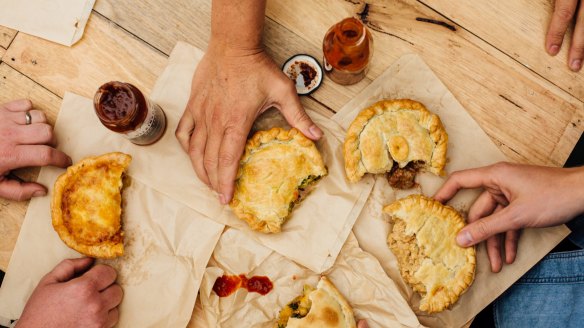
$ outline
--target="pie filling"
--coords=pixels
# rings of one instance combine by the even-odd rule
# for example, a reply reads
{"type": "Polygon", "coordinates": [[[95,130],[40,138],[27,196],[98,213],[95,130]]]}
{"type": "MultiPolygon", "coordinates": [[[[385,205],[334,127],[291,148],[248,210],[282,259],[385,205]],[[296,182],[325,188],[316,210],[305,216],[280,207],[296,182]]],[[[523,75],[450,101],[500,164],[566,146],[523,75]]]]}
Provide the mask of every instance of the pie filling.
{"type": "Polygon", "coordinates": [[[295,205],[300,203],[315,187],[317,182],[323,177],[321,176],[310,175],[304,178],[297,188],[297,195],[296,199],[289,204],[289,212],[291,212],[295,205]]]}
{"type": "Polygon", "coordinates": [[[425,167],[425,161],[415,161],[409,162],[404,168],[400,168],[398,163],[394,161],[393,165],[391,169],[387,174],[387,178],[389,183],[391,187],[399,189],[410,189],[416,185],[415,178],[418,172],[425,167]]]}
{"type": "Polygon", "coordinates": [[[309,294],[315,290],[314,288],[308,285],[304,286],[303,294],[295,298],[280,311],[279,318],[277,324],[277,328],[283,328],[287,327],[288,321],[291,318],[304,318],[310,311],[312,304],[311,300],[309,298],[309,294]]]}

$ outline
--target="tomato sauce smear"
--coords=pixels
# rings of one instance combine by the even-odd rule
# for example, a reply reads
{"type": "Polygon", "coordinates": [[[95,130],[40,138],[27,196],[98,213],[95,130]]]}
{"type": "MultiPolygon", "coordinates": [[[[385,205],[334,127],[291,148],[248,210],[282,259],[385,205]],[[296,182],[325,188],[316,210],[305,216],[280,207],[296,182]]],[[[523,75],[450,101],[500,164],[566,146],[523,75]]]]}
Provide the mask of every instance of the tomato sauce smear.
{"type": "Polygon", "coordinates": [[[254,292],[265,295],[273,289],[273,284],[267,276],[255,276],[248,278],[243,274],[238,275],[224,275],[216,279],[212,290],[220,297],[226,297],[234,293],[237,289],[242,288],[246,289],[249,292],[254,292]]]}

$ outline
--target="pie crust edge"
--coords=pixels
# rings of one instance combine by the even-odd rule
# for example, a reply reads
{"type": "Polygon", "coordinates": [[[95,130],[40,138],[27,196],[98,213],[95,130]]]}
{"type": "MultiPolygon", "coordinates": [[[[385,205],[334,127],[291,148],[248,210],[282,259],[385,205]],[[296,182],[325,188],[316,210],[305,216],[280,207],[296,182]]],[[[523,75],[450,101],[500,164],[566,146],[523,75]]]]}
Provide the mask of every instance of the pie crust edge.
{"type": "MultiPolygon", "coordinates": [[[[464,266],[456,272],[457,283],[449,286],[447,290],[444,289],[432,296],[428,294],[422,296],[420,303],[420,310],[430,313],[436,313],[444,310],[457,302],[460,296],[465,293],[473,282],[476,270],[476,248],[475,250],[475,246],[464,248],[466,259],[464,266]]],[[[456,233],[462,229],[465,225],[464,219],[455,209],[450,206],[444,205],[436,200],[421,195],[415,194],[398,200],[383,208],[384,213],[391,214],[402,209],[409,212],[415,207],[419,207],[425,211],[431,212],[441,219],[454,221],[453,226],[457,229],[456,233]]],[[[401,270],[403,259],[398,258],[398,263],[400,267],[400,273],[406,282],[415,290],[417,290],[404,275],[401,270]]],[[[388,245],[391,247],[390,243],[392,230],[388,235],[388,245]]],[[[392,220],[403,220],[395,215],[392,220]]],[[[451,241],[458,247],[455,241],[451,241]]],[[[417,283],[423,284],[421,281],[417,283]]]]}
{"type": "MultiPolygon", "coordinates": [[[[125,172],[132,159],[130,155],[119,152],[113,152],[97,156],[88,157],[67,168],[66,172],[60,175],[57,179],[54,186],[54,193],[51,202],[51,206],[52,224],[54,229],[58,234],[62,241],[69,247],[87,256],[106,259],[114,258],[123,255],[124,251],[123,242],[115,243],[108,240],[102,242],[96,245],[89,245],[81,244],[76,241],[75,237],[70,234],[63,219],[62,206],[63,194],[68,184],[69,177],[74,176],[83,168],[89,165],[93,166],[104,163],[109,165],[112,161],[123,167],[125,172]]],[[[123,235],[122,227],[117,233],[123,235]]]]}
{"type": "MultiPolygon", "coordinates": [[[[279,127],[275,127],[268,130],[257,131],[246,143],[245,150],[240,162],[247,162],[253,154],[255,150],[259,149],[262,145],[270,142],[274,140],[285,141],[295,140],[299,146],[310,148],[314,148],[314,151],[305,152],[306,155],[311,155],[310,159],[312,163],[317,163],[317,166],[321,168],[324,173],[319,176],[321,178],[327,175],[327,170],[321,155],[313,141],[304,136],[300,131],[294,128],[287,130],[279,127]]],[[[229,205],[237,217],[243,220],[249,225],[252,230],[258,231],[264,233],[277,233],[281,232],[281,227],[289,217],[292,211],[289,211],[287,216],[278,222],[275,220],[269,221],[261,220],[252,214],[245,211],[245,204],[239,200],[235,191],[234,196],[229,205]]],[[[241,164],[240,163],[235,183],[241,178],[242,174],[241,164]]]]}
{"type": "Polygon", "coordinates": [[[406,110],[419,111],[421,115],[419,123],[427,129],[435,146],[432,156],[431,163],[426,163],[425,166],[431,173],[442,176],[445,174],[444,169],[446,162],[446,157],[448,136],[440,119],[437,115],[428,111],[422,103],[408,99],[396,99],[392,100],[381,100],[361,111],[353,121],[348,129],[343,151],[345,162],[345,171],[350,182],[358,182],[366,172],[365,167],[361,164],[361,152],[359,148],[359,138],[361,133],[370,120],[375,116],[387,111],[406,110]]]}

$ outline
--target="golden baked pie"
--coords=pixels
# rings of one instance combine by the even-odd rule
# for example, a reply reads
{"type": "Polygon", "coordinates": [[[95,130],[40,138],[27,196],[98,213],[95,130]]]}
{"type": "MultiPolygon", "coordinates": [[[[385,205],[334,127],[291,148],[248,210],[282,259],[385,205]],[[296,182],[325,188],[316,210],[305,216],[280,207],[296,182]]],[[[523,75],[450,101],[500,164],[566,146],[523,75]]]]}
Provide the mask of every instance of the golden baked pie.
{"type": "Polygon", "coordinates": [[[281,227],[288,217],[294,207],[310,190],[312,185],[328,173],[321,156],[314,143],[296,129],[287,130],[279,128],[273,128],[267,131],[259,131],[247,142],[244,154],[241,159],[235,185],[234,195],[230,205],[237,217],[247,222],[252,229],[266,233],[276,233],[281,231],[281,227]]]}
{"type": "Polygon", "coordinates": [[[322,276],[316,288],[306,285],[304,288],[303,294],[295,298],[280,311],[278,320],[275,326],[277,328],[291,328],[298,327],[309,328],[313,327],[328,328],[336,327],[341,328],[357,327],[352,309],[345,299],[331,282],[324,276],[322,276]]]}
{"type": "Polygon", "coordinates": [[[123,175],[131,160],[131,156],[123,153],[115,152],[95,157],[88,157],[68,168],[66,172],[59,177],[55,183],[54,193],[51,206],[53,227],[65,244],[71,248],[87,256],[99,258],[113,258],[123,255],[123,236],[121,216],[122,212],[122,199],[123,175]]]}
{"type": "Polygon", "coordinates": [[[421,195],[410,195],[385,207],[384,212],[390,215],[393,222],[393,226],[388,238],[389,247],[397,258],[401,275],[412,288],[422,296],[420,303],[420,310],[430,313],[440,312],[456,302],[473,282],[476,263],[475,251],[474,247],[462,248],[457,245],[455,239],[457,234],[464,226],[465,222],[461,215],[452,207],[443,205],[437,201],[421,195]]]}
{"type": "Polygon", "coordinates": [[[388,180],[392,186],[401,189],[407,189],[413,187],[416,172],[421,169],[439,175],[443,175],[446,158],[448,136],[438,116],[428,111],[423,104],[412,100],[404,99],[384,100],[376,103],[360,112],[349,127],[344,145],[345,171],[350,182],[358,182],[365,173],[382,173],[389,172],[388,180]]]}

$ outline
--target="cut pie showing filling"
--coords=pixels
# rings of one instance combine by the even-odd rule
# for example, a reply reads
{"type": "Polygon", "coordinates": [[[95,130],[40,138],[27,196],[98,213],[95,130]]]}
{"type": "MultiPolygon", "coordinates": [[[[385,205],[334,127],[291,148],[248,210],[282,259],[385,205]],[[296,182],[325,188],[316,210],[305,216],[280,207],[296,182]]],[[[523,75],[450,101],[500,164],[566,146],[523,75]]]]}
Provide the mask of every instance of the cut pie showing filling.
{"type": "Polygon", "coordinates": [[[420,170],[428,171],[437,175],[444,175],[448,137],[438,116],[428,111],[421,103],[406,99],[386,100],[380,101],[362,111],[354,120],[348,130],[344,146],[345,169],[349,181],[358,182],[366,172],[375,174],[389,172],[388,179],[391,185],[396,188],[405,189],[413,187],[416,173],[420,170]]]}
{"type": "Polygon", "coordinates": [[[66,172],[57,179],[51,206],[53,227],[65,244],[71,248],[87,256],[99,258],[113,258],[123,255],[123,236],[121,216],[122,212],[122,199],[123,177],[124,173],[131,161],[131,156],[118,152],[114,152],[95,157],[89,157],[68,168],[66,172]]]}
{"type": "Polygon", "coordinates": [[[280,311],[278,320],[275,327],[278,328],[287,328],[302,327],[307,328],[316,327],[331,328],[336,327],[343,328],[356,327],[353,311],[349,304],[336,288],[326,277],[322,276],[316,288],[306,285],[304,288],[303,294],[295,298],[280,311]]]}
{"type": "Polygon", "coordinates": [[[267,131],[259,131],[247,142],[245,152],[240,162],[233,199],[230,204],[236,216],[247,222],[252,229],[265,233],[276,233],[281,231],[281,227],[288,217],[293,209],[312,189],[319,180],[328,173],[321,156],[314,143],[296,129],[286,130],[279,128],[274,128],[267,131]]]}
{"type": "Polygon", "coordinates": [[[412,195],[395,202],[385,207],[384,212],[390,215],[393,222],[393,226],[388,238],[389,247],[397,258],[401,275],[412,288],[422,296],[420,303],[420,310],[430,313],[440,312],[454,304],[473,282],[476,263],[475,251],[474,247],[463,248],[458,246],[455,239],[457,234],[465,225],[464,219],[456,210],[449,206],[444,206],[439,202],[421,195],[412,195]]]}

